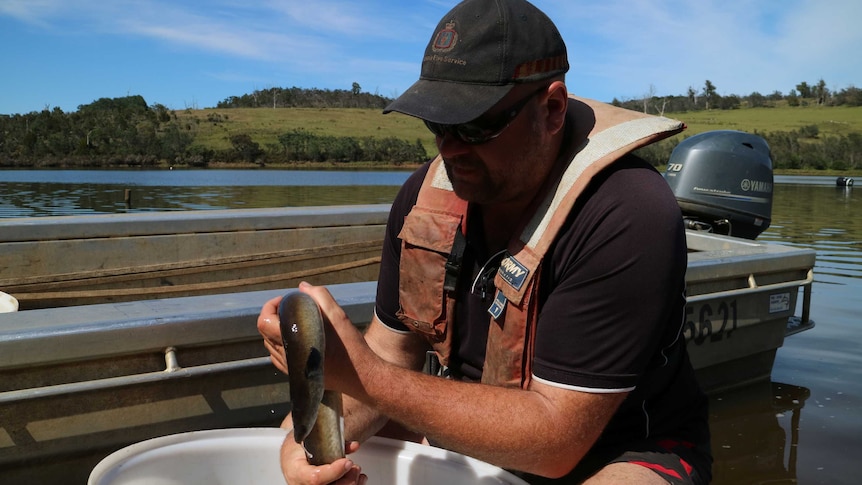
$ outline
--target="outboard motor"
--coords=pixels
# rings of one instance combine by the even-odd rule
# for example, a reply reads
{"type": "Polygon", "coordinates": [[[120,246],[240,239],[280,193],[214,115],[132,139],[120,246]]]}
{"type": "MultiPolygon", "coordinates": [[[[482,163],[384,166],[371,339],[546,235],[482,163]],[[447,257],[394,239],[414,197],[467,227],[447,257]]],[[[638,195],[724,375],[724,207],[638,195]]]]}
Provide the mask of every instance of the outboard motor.
{"type": "Polygon", "coordinates": [[[683,213],[687,228],[700,230],[749,239],[754,239],[770,226],[773,191],[772,161],[768,145],[762,137],[741,131],[719,130],[698,134],[681,141],[671,154],[665,176],[674,193],[683,213]]]}

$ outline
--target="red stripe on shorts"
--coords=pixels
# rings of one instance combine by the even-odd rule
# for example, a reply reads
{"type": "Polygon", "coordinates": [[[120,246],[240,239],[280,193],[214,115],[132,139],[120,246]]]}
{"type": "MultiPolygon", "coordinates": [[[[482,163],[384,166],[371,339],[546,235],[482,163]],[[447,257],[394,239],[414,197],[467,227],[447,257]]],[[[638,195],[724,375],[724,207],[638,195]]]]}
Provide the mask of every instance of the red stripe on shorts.
{"type": "Polygon", "coordinates": [[[632,461],[628,463],[630,463],[645,467],[653,470],[673,477],[679,480],[682,480],[682,478],[677,471],[662,466],[657,464],[641,461],[632,461]]]}

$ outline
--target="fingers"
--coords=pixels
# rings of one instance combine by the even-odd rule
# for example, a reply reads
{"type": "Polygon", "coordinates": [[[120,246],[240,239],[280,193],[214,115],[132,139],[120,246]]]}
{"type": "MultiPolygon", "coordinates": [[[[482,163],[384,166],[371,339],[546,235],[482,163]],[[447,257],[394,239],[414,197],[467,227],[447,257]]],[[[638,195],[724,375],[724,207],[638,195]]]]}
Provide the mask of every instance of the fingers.
{"type": "MultiPolygon", "coordinates": [[[[349,485],[356,484],[363,485],[367,483],[368,477],[364,474],[361,473],[361,469],[359,466],[353,465],[342,478],[335,482],[338,485],[349,485]]],[[[356,441],[348,441],[345,446],[345,451],[347,455],[358,451],[360,443],[356,441]]]]}
{"type": "MultiPolygon", "coordinates": [[[[257,320],[257,328],[264,341],[264,345],[269,354],[272,362],[280,371],[288,373],[280,326],[280,321],[278,313],[278,307],[283,297],[279,296],[268,300],[263,306],[257,320]]],[[[331,322],[342,318],[346,319],[346,315],[325,287],[317,287],[302,281],[299,286],[300,290],[310,295],[319,306],[324,317],[331,322]]]]}
{"type": "Polygon", "coordinates": [[[302,282],[298,285],[298,289],[304,293],[309,294],[315,301],[318,305],[324,317],[331,322],[346,318],[346,315],[341,307],[335,300],[327,288],[323,286],[315,286],[306,282],[302,282]]]}
{"type": "Polygon", "coordinates": [[[259,332],[265,339],[275,343],[281,343],[281,334],[279,325],[278,306],[282,298],[276,297],[266,302],[262,308],[257,320],[257,328],[259,332]]]}
{"type": "Polygon", "coordinates": [[[270,359],[274,366],[280,371],[286,374],[288,373],[288,368],[286,364],[286,357],[283,345],[280,344],[276,345],[272,343],[268,340],[264,340],[264,346],[270,355],[270,359]]]}
{"type": "Polygon", "coordinates": [[[342,307],[336,301],[327,288],[322,286],[314,286],[306,282],[301,282],[298,287],[299,290],[311,296],[317,304],[325,321],[331,324],[327,328],[327,333],[332,329],[341,335],[338,339],[342,339],[354,332],[355,328],[342,307]]]}
{"type": "Polygon", "coordinates": [[[357,466],[353,466],[345,475],[334,483],[337,485],[366,485],[368,478],[366,475],[362,474],[360,468],[357,466]]]}
{"type": "Polygon", "coordinates": [[[360,443],[357,441],[347,441],[345,444],[345,453],[347,454],[351,454],[357,452],[360,447],[360,443]]]}
{"type": "Polygon", "coordinates": [[[266,302],[262,308],[257,320],[257,328],[264,340],[264,345],[270,355],[270,359],[279,370],[286,373],[287,372],[286,359],[280,329],[280,321],[278,315],[278,305],[283,297],[276,297],[266,302]]]}
{"type": "MultiPolygon", "coordinates": [[[[286,437],[281,449],[281,461],[282,471],[287,482],[292,485],[312,484],[316,485],[333,483],[339,485],[360,485],[366,483],[367,477],[361,473],[361,469],[348,458],[341,458],[329,465],[315,466],[308,464],[304,449],[295,442],[292,433],[286,437]]],[[[352,442],[354,448],[358,448],[358,443],[352,442]]]]}

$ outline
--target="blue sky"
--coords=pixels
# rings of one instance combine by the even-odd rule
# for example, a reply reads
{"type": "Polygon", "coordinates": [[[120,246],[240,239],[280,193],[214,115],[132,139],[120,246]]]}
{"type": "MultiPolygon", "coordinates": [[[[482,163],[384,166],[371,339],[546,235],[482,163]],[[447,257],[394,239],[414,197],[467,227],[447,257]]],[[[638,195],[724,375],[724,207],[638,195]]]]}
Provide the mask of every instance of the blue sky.
{"type": "MultiPolygon", "coordinates": [[[[395,98],[417,79],[423,50],[437,22],[457,1],[433,0],[0,0],[0,114],[23,113],[57,107],[68,112],[102,97],[142,95],[149,105],[159,103],[173,109],[213,107],[225,98],[271,87],[350,89],[354,81],[365,91],[395,98]]],[[[537,0],[533,2],[556,22],[568,46],[571,69],[567,80],[572,93],[599,100],[638,99],[651,91],[656,95],[685,94],[690,85],[700,92],[708,78],[722,95],[787,92],[803,80],[814,85],[821,77],[832,90],[862,85],[862,27],[862,0],[537,0]]]]}

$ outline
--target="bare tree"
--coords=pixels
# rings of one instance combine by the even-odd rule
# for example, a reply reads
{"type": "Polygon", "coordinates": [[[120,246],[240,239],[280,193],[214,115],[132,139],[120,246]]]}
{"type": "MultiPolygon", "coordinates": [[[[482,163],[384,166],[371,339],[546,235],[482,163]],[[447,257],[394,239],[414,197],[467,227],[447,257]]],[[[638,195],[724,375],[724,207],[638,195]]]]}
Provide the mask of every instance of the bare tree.
{"type": "Polygon", "coordinates": [[[663,97],[662,100],[661,108],[657,108],[654,104],[654,109],[656,109],[658,115],[660,116],[664,116],[664,114],[667,104],[667,97],[663,97]]]}
{"type": "Polygon", "coordinates": [[[656,89],[654,85],[650,83],[648,92],[644,94],[643,101],[642,99],[643,105],[643,112],[646,114],[648,111],[648,107],[652,99],[655,95],[656,89]]]}

